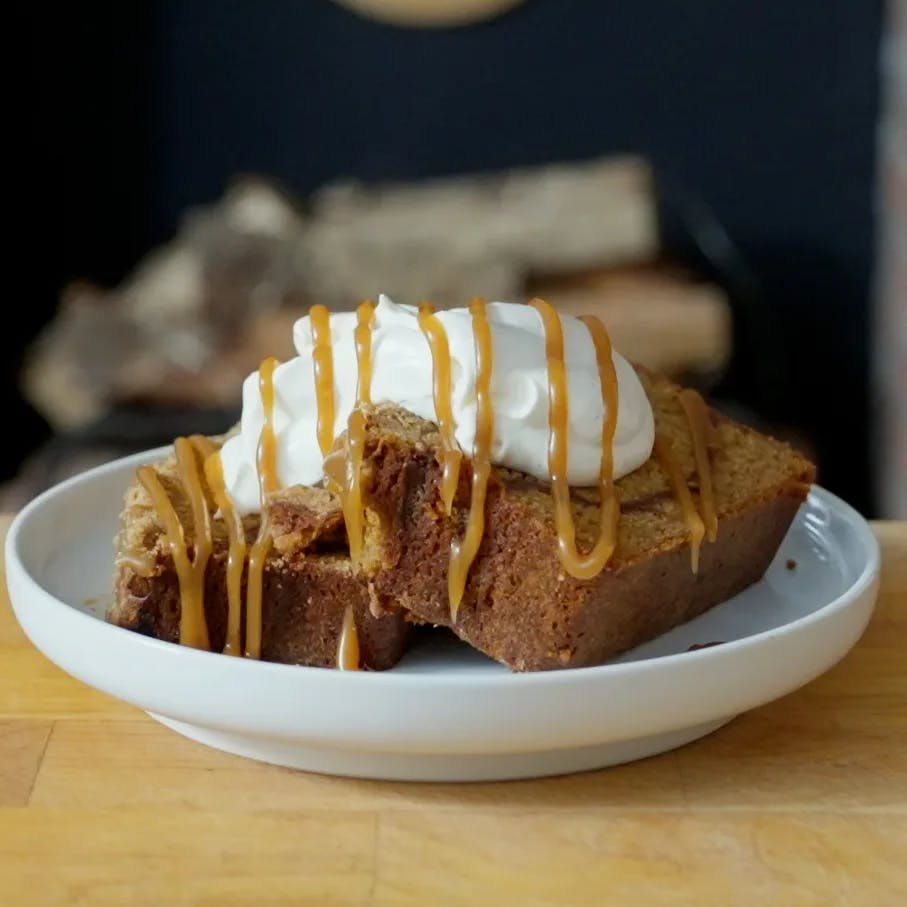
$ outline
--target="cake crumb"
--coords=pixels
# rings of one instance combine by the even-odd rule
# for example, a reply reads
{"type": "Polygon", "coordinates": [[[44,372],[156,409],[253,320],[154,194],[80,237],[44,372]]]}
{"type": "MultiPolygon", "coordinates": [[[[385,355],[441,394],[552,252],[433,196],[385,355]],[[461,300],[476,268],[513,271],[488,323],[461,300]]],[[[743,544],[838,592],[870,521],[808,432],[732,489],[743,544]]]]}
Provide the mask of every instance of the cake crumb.
{"type": "Polygon", "coordinates": [[[785,566],[787,570],[792,571],[796,569],[797,564],[796,559],[790,558],[786,560],[785,566]]]}
{"type": "Polygon", "coordinates": [[[723,644],[723,641],[709,641],[711,642],[693,644],[689,647],[687,651],[694,651],[705,648],[717,646],[723,644]]]}

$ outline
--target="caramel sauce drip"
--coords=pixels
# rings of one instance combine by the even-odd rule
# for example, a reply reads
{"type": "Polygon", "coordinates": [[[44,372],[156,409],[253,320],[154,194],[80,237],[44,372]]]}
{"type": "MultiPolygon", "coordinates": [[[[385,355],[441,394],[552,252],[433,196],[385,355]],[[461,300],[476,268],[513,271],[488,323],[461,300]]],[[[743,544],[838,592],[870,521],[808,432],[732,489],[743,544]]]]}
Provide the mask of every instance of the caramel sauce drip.
{"type": "Polygon", "coordinates": [[[372,300],[364,300],[357,308],[357,324],[354,335],[357,359],[357,399],[356,406],[371,405],[371,389],[373,365],[372,354],[372,330],[374,318],[375,304],[372,300]]]}
{"type": "Polygon", "coordinates": [[[699,503],[708,541],[713,542],[717,539],[718,523],[709,450],[714,431],[708,409],[700,394],[691,389],[683,389],[679,396],[690,429],[699,487],[699,503]]]}
{"type": "Polygon", "coordinates": [[[361,467],[365,445],[366,419],[361,407],[371,403],[372,357],[372,329],[375,305],[371,300],[366,300],[357,307],[357,325],[355,331],[358,376],[356,405],[348,419],[345,443],[345,455],[342,475],[328,474],[328,479],[339,487],[342,508],[348,537],[351,559],[354,565],[359,563],[363,546],[365,517],[361,491],[361,467]]]}
{"type": "Polygon", "coordinates": [[[204,609],[204,590],[206,569],[213,547],[210,516],[202,482],[200,465],[195,447],[188,438],[177,438],[175,442],[178,472],[191,506],[194,531],[192,567],[193,593],[181,605],[181,637],[183,633],[184,616],[188,617],[189,626],[186,634],[201,641],[199,648],[209,649],[210,645],[204,609]]]}
{"type": "Polygon", "coordinates": [[[366,416],[360,409],[355,409],[350,413],[346,435],[343,444],[343,461],[341,467],[342,473],[338,476],[336,471],[327,477],[331,480],[328,486],[339,490],[349,546],[350,559],[354,565],[358,565],[361,557],[364,540],[364,531],[365,517],[361,491],[361,466],[364,453],[366,430],[366,416]]]}
{"type": "Polygon", "coordinates": [[[476,360],[476,433],[472,461],[472,475],[471,498],[466,530],[462,540],[456,539],[452,542],[448,575],[448,590],[452,621],[456,622],[457,614],[463,595],[469,570],[476,556],[484,533],[485,521],[485,501],[491,466],[490,457],[494,434],[494,415],[491,391],[493,368],[493,342],[484,299],[473,299],[469,306],[473,326],[476,360]]]}
{"type": "Polygon", "coordinates": [[[280,488],[276,464],[276,438],[273,425],[275,398],[273,375],[278,362],[274,357],[264,360],[259,371],[259,388],[264,411],[264,423],[260,434],[257,455],[257,461],[261,506],[261,520],[258,534],[249,552],[247,583],[245,657],[259,659],[261,652],[263,578],[265,562],[272,544],[267,496],[280,488]]]}
{"type": "Polygon", "coordinates": [[[335,407],[332,341],[331,337],[330,316],[325,306],[319,304],[311,307],[309,311],[314,348],[313,359],[317,407],[317,437],[323,457],[327,457],[332,448],[334,439],[335,407]]]}
{"type": "Polygon", "coordinates": [[[613,450],[619,415],[619,388],[610,338],[604,325],[597,317],[590,315],[579,317],[589,330],[595,349],[604,411],[602,429],[602,447],[599,482],[600,500],[600,543],[605,549],[602,553],[602,569],[609,560],[617,544],[620,509],[614,485],[613,450]]]}
{"type": "MultiPolygon", "coordinates": [[[[199,456],[204,467],[204,465],[208,458],[218,451],[218,447],[210,438],[198,434],[189,436],[189,441],[199,456]]],[[[202,471],[207,483],[207,475],[203,469],[202,471]]],[[[210,489],[210,481],[208,485],[210,489]]]]}
{"type": "Polygon", "coordinates": [[[175,443],[180,474],[189,495],[195,521],[195,548],[193,557],[190,561],[183,525],[156,471],[150,465],[137,469],[137,478],[148,494],[163,525],[165,538],[172,558],[178,582],[181,605],[180,620],[180,643],[194,648],[209,649],[209,639],[204,610],[204,580],[210,546],[210,526],[198,476],[198,466],[192,446],[186,438],[178,438],[175,443]],[[198,520],[196,497],[202,497],[206,519],[198,520]],[[208,528],[208,540],[207,549],[203,538],[206,524],[208,528]]]}
{"type": "Polygon", "coordinates": [[[656,433],[654,448],[654,453],[660,465],[668,477],[690,533],[691,567],[694,574],[698,572],[700,548],[706,531],[705,525],[696,508],[691,494],[679,464],[674,454],[669,441],[656,433]]]}
{"type": "Polygon", "coordinates": [[[569,447],[569,401],[563,328],[559,315],[552,305],[540,299],[533,299],[530,304],[540,315],[544,327],[549,393],[549,442],[548,461],[558,539],[558,557],[566,572],[577,579],[589,579],[601,572],[616,546],[619,511],[613,484],[613,440],[616,429],[618,399],[616,375],[611,354],[610,340],[604,327],[598,319],[590,318],[583,319],[595,347],[604,411],[602,433],[602,447],[599,477],[600,493],[600,526],[597,540],[588,553],[581,555],[576,544],[576,530],[571,508],[570,489],[568,481],[569,447]]]}
{"type": "Polygon", "coordinates": [[[355,671],[360,669],[360,650],[357,627],[352,606],[348,605],[345,610],[336,658],[336,665],[338,669],[345,671],[355,671]]]}
{"type": "Polygon", "coordinates": [[[206,457],[204,465],[206,478],[214,500],[228,531],[229,543],[226,578],[228,609],[226,635],[223,653],[228,655],[241,656],[242,584],[247,548],[244,529],[241,519],[226,488],[220,453],[215,450],[206,457]]]}
{"type": "Polygon", "coordinates": [[[450,515],[458,483],[462,454],[455,438],[455,425],[452,409],[452,393],[451,362],[448,339],[444,326],[434,313],[434,308],[428,302],[419,305],[418,319],[420,327],[430,346],[433,364],[433,391],[434,405],[443,447],[442,464],[441,498],[446,514],[450,515]]]}
{"type": "Polygon", "coordinates": [[[264,413],[264,423],[259,439],[257,458],[261,499],[263,510],[266,495],[280,488],[277,466],[277,443],[273,422],[275,404],[274,371],[280,363],[275,357],[269,357],[262,362],[259,371],[259,387],[264,413]]]}

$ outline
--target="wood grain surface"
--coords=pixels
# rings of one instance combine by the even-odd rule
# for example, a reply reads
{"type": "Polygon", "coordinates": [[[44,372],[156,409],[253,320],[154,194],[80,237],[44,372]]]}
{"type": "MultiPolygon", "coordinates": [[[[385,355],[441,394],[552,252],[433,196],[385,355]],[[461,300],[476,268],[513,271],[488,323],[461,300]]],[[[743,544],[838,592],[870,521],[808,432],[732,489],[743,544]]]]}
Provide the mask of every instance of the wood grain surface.
{"type": "Polygon", "coordinates": [[[907,523],[875,524],[884,552],[880,605],[863,639],[844,661],[818,680],[788,697],[740,717],[712,736],[674,752],[629,765],[565,778],[497,784],[446,785],[366,782],[314,776],[243,760],[200,746],[163,728],[140,712],[68,677],[30,646],[14,619],[4,592],[0,598],[0,904],[157,905],[633,905],[883,907],[907,904],[907,523]]]}

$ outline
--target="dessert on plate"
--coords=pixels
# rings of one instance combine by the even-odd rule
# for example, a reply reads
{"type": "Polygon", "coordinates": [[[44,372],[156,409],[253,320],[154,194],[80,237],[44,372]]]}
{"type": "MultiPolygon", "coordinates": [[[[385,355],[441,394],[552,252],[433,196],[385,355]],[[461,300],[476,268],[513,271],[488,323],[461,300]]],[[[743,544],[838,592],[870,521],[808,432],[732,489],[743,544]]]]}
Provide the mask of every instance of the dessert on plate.
{"type": "Polygon", "coordinates": [[[630,364],[612,349],[605,328],[596,318],[565,316],[540,299],[523,304],[471,302],[469,307],[436,312],[429,304],[402,307],[383,297],[338,315],[316,305],[293,328],[297,357],[281,364],[270,358],[244,383],[241,425],[226,438],[181,437],[161,463],[141,467],[127,495],[117,542],[116,598],[107,616],[112,623],[165,640],[236,656],[302,665],[380,670],[392,667],[404,654],[413,624],[447,627],[472,647],[520,672],[594,665],[665,632],[739,592],[762,577],[815,477],[814,466],[786,445],[733,422],[708,407],[697,393],[630,364]]]}

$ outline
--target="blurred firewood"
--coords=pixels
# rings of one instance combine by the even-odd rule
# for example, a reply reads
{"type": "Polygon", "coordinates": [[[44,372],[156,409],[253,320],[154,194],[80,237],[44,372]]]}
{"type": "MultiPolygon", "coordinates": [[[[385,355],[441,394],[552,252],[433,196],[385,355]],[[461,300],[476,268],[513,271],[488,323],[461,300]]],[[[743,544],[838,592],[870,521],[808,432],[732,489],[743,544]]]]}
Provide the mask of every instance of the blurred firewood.
{"type": "Polygon", "coordinates": [[[135,401],[165,405],[225,406],[238,401],[242,380],[267,354],[291,355],[292,347],[283,306],[300,301],[293,263],[302,223],[289,200],[259,179],[239,181],[216,206],[190,212],[177,239],[152,253],[121,286],[109,292],[80,282],[65,290],[57,316],[37,340],[26,361],[22,379],[25,395],[58,431],[75,428],[99,418],[110,406],[135,401]]]}
{"type": "Polygon", "coordinates": [[[521,299],[527,273],[544,270],[568,270],[651,260],[658,252],[656,206],[650,169],[638,158],[607,158],[598,160],[412,183],[368,187],[351,183],[326,188],[315,196],[299,253],[298,270],[304,274],[309,295],[333,308],[349,308],[359,297],[384,292],[401,301],[416,302],[426,297],[441,305],[463,305],[474,295],[507,300],[521,299]]]}
{"type": "Polygon", "coordinates": [[[656,205],[647,164],[635,158],[606,159],[407,184],[369,187],[349,184],[322,189],[302,214],[285,194],[259,178],[241,179],[214,205],[189,212],[176,239],[149,256],[123,284],[110,291],[79,283],[65,291],[58,314],[30,351],[22,379],[25,394],[58,431],[92,423],[116,405],[230,407],[239,403],[242,380],[268,355],[293,356],[291,323],[314,301],[335,309],[351,309],[362,298],[384,292],[405,303],[428,298],[440,305],[464,304],[473,295],[518,301],[534,293],[549,296],[566,310],[599,312],[611,330],[617,347],[626,355],[673,375],[720,370],[729,352],[727,313],[718,290],[672,273],[641,267],[657,256],[656,205]]]}
{"type": "Polygon", "coordinates": [[[614,346],[625,357],[676,379],[689,381],[697,376],[713,377],[727,364],[731,350],[730,310],[724,293],[718,287],[700,282],[678,269],[665,266],[650,265],[596,270],[569,275],[539,275],[528,279],[525,296],[542,296],[570,314],[595,314],[606,324],[614,346]]]}

